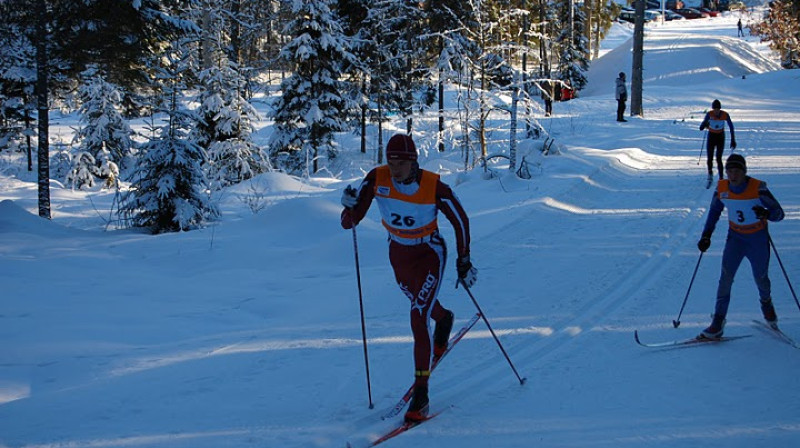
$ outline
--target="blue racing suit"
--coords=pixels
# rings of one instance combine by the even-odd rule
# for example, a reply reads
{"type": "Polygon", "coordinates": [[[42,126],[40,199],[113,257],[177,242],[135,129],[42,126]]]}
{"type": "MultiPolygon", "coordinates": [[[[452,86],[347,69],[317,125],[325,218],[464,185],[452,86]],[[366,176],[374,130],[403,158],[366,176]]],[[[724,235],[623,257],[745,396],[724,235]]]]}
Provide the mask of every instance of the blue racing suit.
{"type": "Polygon", "coordinates": [[[784,218],[784,212],[777,200],[768,189],[766,183],[748,176],[742,184],[737,187],[724,180],[719,181],[711,203],[703,234],[710,237],[714,230],[723,210],[727,207],[729,224],[728,234],[723,254],[721,274],[719,281],[715,310],[715,314],[723,317],[727,315],[734,277],[744,257],[747,257],[750,262],[755,282],[762,300],[771,298],[771,284],[768,274],[770,254],[769,236],[767,221],[779,222],[784,218]],[[767,208],[768,213],[766,219],[757,219],[753,206],[767,208]]]}

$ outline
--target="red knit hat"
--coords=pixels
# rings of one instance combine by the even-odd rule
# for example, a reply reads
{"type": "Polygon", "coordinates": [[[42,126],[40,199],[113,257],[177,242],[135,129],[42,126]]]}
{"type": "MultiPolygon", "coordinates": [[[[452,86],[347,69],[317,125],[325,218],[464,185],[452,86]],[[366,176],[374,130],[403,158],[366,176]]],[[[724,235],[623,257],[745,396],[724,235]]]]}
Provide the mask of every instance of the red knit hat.
{"type": "Polygon", "coordinates": [[[416,161],[418,156],[415,144],[410,136],[402,134],[396,134],[391,137],[387,144],[386,151],[386,156],[387,160],[407,160],[416,161]]]}

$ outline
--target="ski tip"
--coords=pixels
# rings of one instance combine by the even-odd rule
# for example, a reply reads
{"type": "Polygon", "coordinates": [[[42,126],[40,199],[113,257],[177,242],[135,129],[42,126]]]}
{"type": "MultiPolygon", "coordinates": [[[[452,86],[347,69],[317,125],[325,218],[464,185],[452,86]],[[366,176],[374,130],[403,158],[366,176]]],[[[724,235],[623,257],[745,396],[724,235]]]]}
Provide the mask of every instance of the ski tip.
{"type": "Polygon", "coordinates": [[[641,342],[638,335],[638,330],[634,330],[634,337],[636,342],[640,344],[641,344],[641,342]]]}

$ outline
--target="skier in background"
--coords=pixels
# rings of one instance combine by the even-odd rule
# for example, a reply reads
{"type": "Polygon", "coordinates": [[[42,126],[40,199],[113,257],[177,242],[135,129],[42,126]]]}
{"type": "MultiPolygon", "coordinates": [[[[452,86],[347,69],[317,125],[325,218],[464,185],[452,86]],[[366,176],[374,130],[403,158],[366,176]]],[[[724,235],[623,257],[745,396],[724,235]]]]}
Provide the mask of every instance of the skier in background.
{"type": "Polygon", "coordinates": [[[449,186],[442,182],[437,174],[419,168],[417,151],[411,136],[396,133],[388,142],[386,151],[387,164],[371,170],[356,189],[349,186],[344,190],[341,201],[345,208],[340,216],[343,229],[350,229],[363,219],[374,198],[378,204],[383,224],[389,234],[389,256],[397,284],[411,302],[410,319],[414,342],[415,381],[413,395],[404,419],[408,422],[424,421],[428,411],[428,383],[432,359],[438,359],[447,348],[449,336],[455,315],[440,304],[437,297],[446,264],[445,240],[439,234],[437,222],[438,210],[445,215],[454,228],[458,258],[456,265],[459,279],[470,288],[477,279],[477,271],[470,262],[470,243],[469,220],[461,204],[449,186]],[[436,322],[432,348],[429,322],[431,318],[436,322]]]}
{"type": "Polygon", "coordinates": [[[736,144],[734,127],[729,114],[725,111],[721,109],[721,102],[716,98],[712,103],[712,110],[707,112],[699,128],[702,132],[705,128],[709,128],[706,148],[707,148],[708,188],[713,180],[713,164],[714,158],[716,158],[719,174],[719,179],[724,179],[722,157],[724,150],[725,139],[724,128],[727,123],[731,136],[730,149],[736,149],[736,144]]]}
{"type": "Polygon", "coordinates": [[[725,168],[728,178],[719,181],[711,203],[702,236],[697,245],[699,251],[704,252],[710,247],[712,234],[723,210],[727,207],[729,227],[722,259],[722,268],[717,293],[715,309],[711,324],[701,332],[698,338],[720,338],[723,333],[731,295],[731,288],[736,273],[744,257],[748,257],[759,293],[762,314],[768,324],[777,328],[777,317],[771,298],[771,283],[768,275],[770,254],[769,237],[767,221],[779,222],[784,218],[784,211],[764,182],[746,175],[747,170],[745,158],[738,154],[732,154],[726,161],[725,168]]]}

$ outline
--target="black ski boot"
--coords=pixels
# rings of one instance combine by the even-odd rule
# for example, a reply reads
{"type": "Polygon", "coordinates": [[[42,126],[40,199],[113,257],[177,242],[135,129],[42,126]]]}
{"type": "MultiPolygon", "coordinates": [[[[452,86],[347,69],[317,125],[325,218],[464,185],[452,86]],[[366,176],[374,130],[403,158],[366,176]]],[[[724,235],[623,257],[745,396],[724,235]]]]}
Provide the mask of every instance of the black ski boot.
{"type": "Polygon", "coordinates": [[[700,333],[697,338],[700,339],[718,339],[723,336],[724,328],[726,322],[724,316],[715,314],[713,316],[711,324],[700,333]]]}
{"type": "Polygon", "coordinates": [[[413,394],[408,410],[405,415],[405,423],[418,423],[425,420],[428,414],[429,407],[428,388],[426,385],[416,385],[413,394]]]}
{"type": "Polygon", "coordinates": [[[771,296],[766,299],[760,299],[761,309],[764,318],[768,324],[774,328],[777,328],[777,320],[778,320],[772,301],[771,296]]]}
{"type": "Polygon", "coordinates": [[[434,346],[433,351],[434,357],[434,361],[438,360],[444,353],[447,350],[449,337],[451,332],[454,320],[454,315],[452,311],[447,310],[446,315],[437,322],[436,323],[434,334],[434,346]]]}

